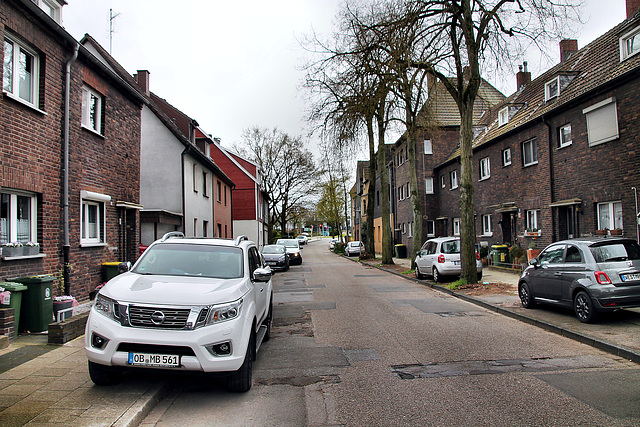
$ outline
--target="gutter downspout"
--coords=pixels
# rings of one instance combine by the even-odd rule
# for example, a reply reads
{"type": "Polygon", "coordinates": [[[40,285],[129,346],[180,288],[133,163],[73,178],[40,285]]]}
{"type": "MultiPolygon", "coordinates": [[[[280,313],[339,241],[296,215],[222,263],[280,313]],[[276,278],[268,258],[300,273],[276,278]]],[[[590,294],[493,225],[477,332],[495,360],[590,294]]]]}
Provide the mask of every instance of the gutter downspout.
{"type": "Polygon", "coordinates": [[[62,198],[63,212],[63,233],[64,237],[63,250],[63,269],[64,291],[66,295],[70,295],[70,242],[69,219],[69,150],[70,116],[70,94],[71,90],[70,86],[71,64],[77,60],[80,45],[76,41],[71,58],[65,63],[65,82],[63,132],[63,194],[62,198]]]}
{"type": "MultiPolygon", "coordinates": [[[[550,199],[550,203],[554,203],[555,186],[554,175],[553,152],[554,148],[553,146],[552,129],[551,125],[547,122],[547,118],[544,114],[542,117],[542,122],[547,128],[548,149],[549,163],[549,167],[550,199]]],[[[556,232],[556,218],[554,214],[554,210],[555,209],[551,208],[551,220],[552,228],[551,233],[552,241],[555,241],[557,239],[556,232]]],[[[573,231],[576,235],[578,231],[577,229],[573,231]]],[[[575,222],[575,215],[574,220],[575,222]]]]}

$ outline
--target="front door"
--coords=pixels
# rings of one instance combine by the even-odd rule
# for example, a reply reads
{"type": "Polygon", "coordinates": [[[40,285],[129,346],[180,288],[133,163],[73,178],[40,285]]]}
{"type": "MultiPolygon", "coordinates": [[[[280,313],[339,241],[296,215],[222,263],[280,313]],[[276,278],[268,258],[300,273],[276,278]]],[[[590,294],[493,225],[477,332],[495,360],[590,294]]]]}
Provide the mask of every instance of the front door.
{"type": "Polygon", "coordinates": [[[540,254],[538,258],[538,265],[532,273],[531,278],[532,290],[535,297],[547,299],[556,301],[561,300],[562,294],[562,272],[564,265],[564,258],[565,244],[558,244],[549,247],[540,254]]]}

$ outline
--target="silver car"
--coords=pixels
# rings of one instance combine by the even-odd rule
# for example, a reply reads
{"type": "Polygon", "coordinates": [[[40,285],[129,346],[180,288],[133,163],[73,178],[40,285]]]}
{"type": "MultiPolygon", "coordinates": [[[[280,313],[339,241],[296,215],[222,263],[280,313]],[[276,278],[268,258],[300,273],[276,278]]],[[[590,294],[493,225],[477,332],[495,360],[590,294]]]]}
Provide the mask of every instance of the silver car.
{"type": "Polygon", "coordinates": [[[353,255],[360,255],[365,252],[364,251],[364,246],[362,242],[360,241],[352,241],[348,242],[344,250],[344,254],[349,257],[353,255]]]}
{"type": "MultiPolygon", "coordinates": [[[[416,254],[415,262],[416,266],[415,270],[416,278],[423,279],[425,275],[431,275],[434,281],[439,282],[443,280],[443,276],[460,276],[461,272],[461,261],[460,257],[461,243],[459,237],[440,237],[427,240],[416,254]]],[[[482,279],[482,264],[476,251],[476,263],[478,280],[482,279]]]]}
{"type": "Polygon", "coordinates": [[[262,250],[262,254],[267,264],[271,269],[276,270],[280,270],[285,271],[289,270],[289,258],[286,249],[283,245],[265,245],[262,250]]]}
{"type": "Polygon", "coordinates": [[[538,303],[548,303],[572,308],[580,321],[587,323],[595,322],[600,312],[640,306],[640,246],[633,239],[609,237],[592,237],[560,241],[547,246],[536,258],[532,259],[520,278],[518,288],[521,302],[524,308],[532,308],[538,303]]]}
{"type": "Polygon", "coordinates": [[[302,265],[301,248],[298,239],[278,239],[276,242],[277,245],[281,245],[285,247],[289,258],[290,265],[302,265]]]}

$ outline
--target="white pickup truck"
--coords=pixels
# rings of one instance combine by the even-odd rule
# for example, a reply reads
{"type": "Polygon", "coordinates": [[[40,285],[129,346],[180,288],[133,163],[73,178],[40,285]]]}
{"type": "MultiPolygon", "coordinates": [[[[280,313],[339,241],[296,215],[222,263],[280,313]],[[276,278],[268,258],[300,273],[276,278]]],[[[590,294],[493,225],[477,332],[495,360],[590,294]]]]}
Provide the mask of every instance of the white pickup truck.
{"type": "Polygon", "coordinates": [[[169,233],[149,247],[130,270],[111,279],[99,292],[86,324],[85,347],[92,381],[99,385],[110,385],[120,381],[124,370],[136,368],[166,369],[211,372],[218,372],[228,377],[227,386],[230,391],[247,392],[252,386],[252,365],[261,343],[269,339],[272,319],[272,292],[271,271],[266,265],[255,244],[242,236],[234,240],[199,238],[184,238],[181,233],[169,233]]]}

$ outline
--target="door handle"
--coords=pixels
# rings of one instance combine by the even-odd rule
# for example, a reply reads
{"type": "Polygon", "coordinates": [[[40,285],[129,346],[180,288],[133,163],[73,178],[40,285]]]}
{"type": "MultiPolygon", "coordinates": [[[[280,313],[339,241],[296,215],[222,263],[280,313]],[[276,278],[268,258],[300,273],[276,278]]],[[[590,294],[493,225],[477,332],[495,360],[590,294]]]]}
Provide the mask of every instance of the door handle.
{"type": "Polygon", "coordinates": [[[554,276],[562,276],[562,273],[561,272],[558,272],[554,273],[554,276]]]}

